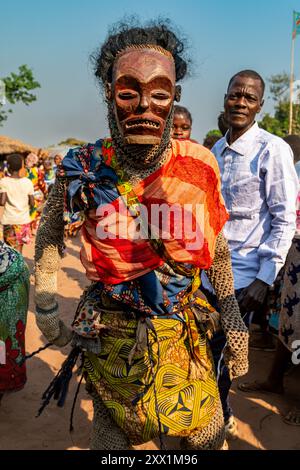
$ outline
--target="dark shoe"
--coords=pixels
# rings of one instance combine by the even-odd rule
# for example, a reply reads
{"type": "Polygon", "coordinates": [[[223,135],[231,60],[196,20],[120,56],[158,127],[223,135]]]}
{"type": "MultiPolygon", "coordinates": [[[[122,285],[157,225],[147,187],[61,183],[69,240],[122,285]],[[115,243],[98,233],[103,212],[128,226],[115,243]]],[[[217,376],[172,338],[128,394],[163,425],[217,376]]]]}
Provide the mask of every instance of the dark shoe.
{"type": "Polygon", "coordinates": [[[268,339],[264,338],[255,338],[251,340],[250,339],[249,348],[253,350],[258,350],[268,352],[274,352],[276,349],[276,347],[273,340],[271,336],[268,339]]]}

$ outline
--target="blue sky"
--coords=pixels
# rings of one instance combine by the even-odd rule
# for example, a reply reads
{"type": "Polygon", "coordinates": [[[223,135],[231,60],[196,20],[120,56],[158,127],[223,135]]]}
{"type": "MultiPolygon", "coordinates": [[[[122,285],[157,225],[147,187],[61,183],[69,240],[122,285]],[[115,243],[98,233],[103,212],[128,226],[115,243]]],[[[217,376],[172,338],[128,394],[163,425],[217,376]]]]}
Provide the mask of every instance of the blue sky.
{"type": "MultiPolygon", "coordinates": [[[[300,2],[285,0],[212,0],[172,0],[126,1],[76,0],[27,1],[16,0],[0,5],[0,77],[17,70],[19,65],[27,64],[33,69],[35,78],[40,82],[42,88],[37,91],[38,101],[27,107],[21,104],[14,107],[14,112],[0,130],[0,134],[9,135],[39,146],[54,144],[70,136],[92,141],[107,134],[106,113],[99,89],[94,79],[88,57],[106,37],[108,27],[127,14],[138,14],[143,21],[159,16],[169,17],[188,39],[193,66],[192,76],[183,82],[182,104],[190,109],[194,118],[193,137],[201,142],[207,131],[216,127],[216,118],[222,107],[223,98],[229,78],[240,69],[249,68],[257,70],[265,78],[284,70],[289,72],[293,9],[300,11],[300,2]]],[[[298,35],[295,52],[295,71],[298,79],[300,70],[300,39],[298,35]]],[[[272,111],[272,102],[267,93],[264,111],[272,111]]]]}

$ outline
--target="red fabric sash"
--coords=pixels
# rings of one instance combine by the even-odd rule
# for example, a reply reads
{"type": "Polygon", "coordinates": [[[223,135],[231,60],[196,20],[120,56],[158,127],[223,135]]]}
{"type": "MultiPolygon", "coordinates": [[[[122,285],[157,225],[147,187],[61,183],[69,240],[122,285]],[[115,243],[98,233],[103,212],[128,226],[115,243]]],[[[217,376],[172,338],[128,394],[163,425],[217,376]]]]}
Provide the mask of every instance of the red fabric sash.
{"type": "MultiPolygon", "coordinates": [[[[144,207],[146,212],[138,219],[135,212],[141,208],[134,206],[128,211],[129,204],[121,196],[109,205],[100,207],[101,215],[98,210],[90,210],[83,228],[83,248],[81,252],[81,260],[86,269],[88,278],[110,284],[116,284],[134,279],[151,271],[165,262],[154,250],[149,240],[145,237],[135,239],[124,227],[141,227],[148,217],[143,229],[151,224],[158,236],[163,242],[169,257],[179,263],[186,263],[202,269],[207,269],[211,266],[214,256],[216,238],[228,218],[220,188],[220,179],[218,165],[212,153],[202,146],[188,140],[172,140],[172,149],[166,163],[158,170],[134,187],[132,193],[144,207]],[[157,218],[154,224],[155,215],[161,207],[173,209],[173,214],[168,219],[168,224],[165,217],[157,218]],[[103,238],[104,231],[118,235],[115,239],[103,238]]],[[[113,148],[108,152],[107,145],[108,141],[104,141],[102,154],[107,164],[116,160],[111,155],[113,148]]]]}

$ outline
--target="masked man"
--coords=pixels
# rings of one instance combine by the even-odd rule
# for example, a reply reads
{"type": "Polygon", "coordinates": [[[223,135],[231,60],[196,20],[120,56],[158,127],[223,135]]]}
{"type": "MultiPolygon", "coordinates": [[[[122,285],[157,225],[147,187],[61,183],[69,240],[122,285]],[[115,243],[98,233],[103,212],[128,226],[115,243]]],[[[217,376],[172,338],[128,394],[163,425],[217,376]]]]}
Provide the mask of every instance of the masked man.
{"type": "Polygon", "coordinates": [[[220,191],[218,166],[212,154],[195,142],[171,140],[174,101],[180,99],[180,87],[176,84],[186,75],[187,65],[182,56],[183,45],[168,26],[160,23],[154,26],[126,28],[108,37],[96,59],[96,76],[102,82],[106,98],[111,137],[70,151],[64,159],[45,209],[36,242],[36,284],[37,324],[48,340],[59,346],[65,345],[73,338],[72,343],[84,351],[85,379],[93,400],[94,412],[91,449],[126,449],[157,437],[182,436],[182,447],[188,449],[221,449],[224,441],[224,421],[210,352],[206,339],[218,314],[199,296],[200,272],[205,270],[218,296],[221,322],[227,338],[226,361],[232,377],[246,374],[248,335],[235,300],[229,250],[220,230],[228,218],[220,191]],[[82,230],[81,260],[91,284],[84,293],[77,310],[71,331],[59,319],[59,310],[55,299],[57,270],[63,250],[64,211],[85,211],[85,220],[82,230]]]}

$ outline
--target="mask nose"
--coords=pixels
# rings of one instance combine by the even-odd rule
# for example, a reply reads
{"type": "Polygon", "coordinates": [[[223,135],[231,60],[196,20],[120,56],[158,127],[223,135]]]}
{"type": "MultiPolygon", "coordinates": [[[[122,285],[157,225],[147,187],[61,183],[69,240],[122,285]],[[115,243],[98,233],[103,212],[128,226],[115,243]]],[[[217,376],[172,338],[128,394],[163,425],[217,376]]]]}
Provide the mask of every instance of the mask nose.
{"type": "Polygon", "coordinates": [[[149,108],[150,104],[148,96],[144,93],[143,93],[140,100],[140,108],[144,110],[145,110],[149,108]]]}

